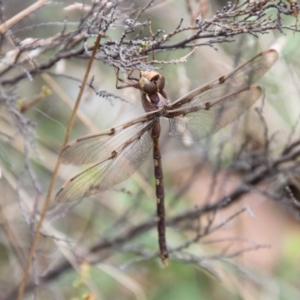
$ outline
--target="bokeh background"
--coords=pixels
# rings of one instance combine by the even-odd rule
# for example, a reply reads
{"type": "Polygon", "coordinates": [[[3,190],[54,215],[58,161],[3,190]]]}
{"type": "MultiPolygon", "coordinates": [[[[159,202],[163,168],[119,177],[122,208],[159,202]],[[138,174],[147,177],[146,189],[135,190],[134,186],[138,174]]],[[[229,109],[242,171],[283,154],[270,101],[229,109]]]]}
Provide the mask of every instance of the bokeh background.
{"type": "MultiPolygon", "coordinates": [[[[163,268],[157,256],[157,234],[155,226],[134,238],[130,235],[120,243],[113,242],[117,236],[124,237],[135,226],[155,219],[156,210],[152,161],[151,154],[131,178],[111,190],[77,203],[58,204],[53,199],[60,186],[84,168],[61,165],[34,258],[24,299],[285,299],[299,299],[300,291],[298,281],[300,269],[300,224],[296,209],[279,201],[284,193],[297,199],[298,178],[282,174],[256,186],[233,205],[217,212],[201,216],[196,222],[187,220],[167,227],[167,240],[170,250],[182,246],[177,252],[171,253],[169,267],[163,268]],[[204,228],[210,229],[200,240],[195,235],[204,228]],[[106,245],[93,252],[88,251],[98,245],[106,245]],[[275,202],[271,195],[277,195],[279,200],[275,202]],[[213,225],[207,226],[212,219],[213,225]]],[[[259,83],[264,87],[265,97],[255,105],[263,111],[260,115],[253,108],[239,120],[209,139],[193,144],[185,144],[168,136],[168,124],[164,119],[161,141],[165,179],[167,219],[217,200],[233,191],[247,173],[247,168],[233,169],[235,155],[247,139],[247,150],[244,161],[270,143],[267,158],[271,160],[287,145],[298,138],[300,109],[299,100],[299,33],[291,30],[276,30],[255,36],[246,33],[229,38],[230,42],[217,43],[212,46],[203,43],[183,62],[156,65],[166,78],[166,92],[172,102],[189,91],[225,73],[263,50],[274,48],[279,52],[279,60],[259,83]]],[[[1,223],[0,246],[0,299],[16,299],[16,292],[22,279],[24,268],[54,168],[88,61],[88,54],[76,57],[61,59],[50,68],[11,84],[1,84],[0,121],[0,211],[1,223]],[[22,112],[22,107],[37,97],[39,101],[22,112]]],[[[98,58],[93,64],[90,75],[97,90],[86,88],[71,135],[70,140],[121,124],[143,114],[139,91],[132,89],[116,89],[116,76],[113,66],[98,58]]],[[[26,73],[26,66],[15,64],[19,42],[30,43],[34,39],[46,39],[77,27],[84,13],[73,7],[73,1],[49,2],[24,17],[1,36],[1,79],[8,80],[20,72],[26,73]]],[[[151,19],[152,31],[163,30],[167,33],[175,30],[182,19],[182,27],[190,26],[194,20],[191,13],[201,13],[202,18],[210,18],[226,5],[226,1],[170,1],[157,1],[140,16],[140,22],[151,19]]],[[[148,1],[119,1],[124,15],[115,15],[121,20],[109,29],[109,38],[118,40],[124,30],[124,16],[139,7],[144,7],[148,1]]],[[[1,3],[1,23],[12,19],[35,2],[31,1],[10,0],[1,3]]],[[[179,59],[191,52],[192,48],[184,49],[177,48],[155,53],[155,60],[166,62],[179,59]]],[[[38,47],[30,52],[33,58],[30,63],[48,61],[56,52],[51,48],[40,55],[38,47]]],[[[294,15],[282,16],[281,24],[298,27],[297,10],[294,15]]],[[[172,38],[172,44],[187,37],[189,31],[172,38]]],[[[87,39],[87,46],[93,45],[95,37],[91,36],[87,39]]],[[[142,35],[149,36],[149,30],[144,27],[142,35]]],[[[74,45],[75,52],[80,45],[74,45]]]]}

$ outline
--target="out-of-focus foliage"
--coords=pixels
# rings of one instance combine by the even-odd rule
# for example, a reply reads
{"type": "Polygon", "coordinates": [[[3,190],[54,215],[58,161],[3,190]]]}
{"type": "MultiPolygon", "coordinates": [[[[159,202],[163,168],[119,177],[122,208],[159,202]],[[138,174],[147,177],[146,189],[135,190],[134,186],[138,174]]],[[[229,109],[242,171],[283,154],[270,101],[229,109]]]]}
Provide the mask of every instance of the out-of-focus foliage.
{"type": "Polygon", "coordinates": [[[109,191],[78,203],[59,204],[54,201],[54,195],[62,184],[83,168],[64,165],[60,167],[32,261],[24,298],[51,299],[296,299],[300,297],[298,282],[299,272],[299,169],[299,44],[298,5],[296,1],[236,1],[231,3],[222,1],[88,1],[83,3],[15,0],[1,3],[0,126],[0,216],[1,225],[0,246],[0,299],[15,299],[24,275],[24,267],[28,259],[53,172],[78,92],[99,30],[104,33],[84,93],[70,139],[93,133],[130,120],[143,113],[139,92],[133,89],[116,90],[116,67],[125,81],[129,71],[137,78],[140,70],[157,69],[165,74],[167,95],[172,102],[196,87],[224,74],[243,61],[268,48],[276,48],[281,57],[260,83],[264,87],[265,98],[242,119],[201,143],[183,146],[167,136],[167,123],[161,138],[166,195],[167,239],[170,255],[170,265],[166,269],[160,266],[157,241],[153,168],[150,157],[129,180],[109,191]]]}

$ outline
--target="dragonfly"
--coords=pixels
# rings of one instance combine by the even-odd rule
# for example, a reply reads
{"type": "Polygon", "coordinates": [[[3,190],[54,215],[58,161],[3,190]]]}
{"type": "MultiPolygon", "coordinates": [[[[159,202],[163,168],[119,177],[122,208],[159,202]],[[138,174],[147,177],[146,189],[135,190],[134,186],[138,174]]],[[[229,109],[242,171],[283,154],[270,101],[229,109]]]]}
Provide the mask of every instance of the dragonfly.
{"type": "Polygon", "coordinates": [[[61,202],[78,201],[89,196],[108,190],[130,177],[145,159],[150,150],[153,149],[154,172],[155,180],[158,240],[159,248],[159,255],[163,264],[167,265],[169,256],[166,239],[165,213],[163,173],[159,140],[161,130],[160,121],[162,117],[169,119],[169,136],[188,141],[198,141],[211,135],[238,118],[256,102],[263,94],[262,88],[254,84],[269,70],[278,58],[277,50],[269,49],[257,55],[245,63],[237,67],[227,74],[199,87],[171,103],[168,98],[165,91],[165,79],[163,75],[155,70],[141,71],[139,78],[130,78],[131,82],[118,88],[131,87],[141,90],[141,100],[145,113],[139,117],[126,123],[95,134],[85,136],[75,140],[66,145],[61,154],[62,163],[76,165],[93,164],[88,168],[72,178],[63,185],[56,195],[56,201],[61,202]]]}

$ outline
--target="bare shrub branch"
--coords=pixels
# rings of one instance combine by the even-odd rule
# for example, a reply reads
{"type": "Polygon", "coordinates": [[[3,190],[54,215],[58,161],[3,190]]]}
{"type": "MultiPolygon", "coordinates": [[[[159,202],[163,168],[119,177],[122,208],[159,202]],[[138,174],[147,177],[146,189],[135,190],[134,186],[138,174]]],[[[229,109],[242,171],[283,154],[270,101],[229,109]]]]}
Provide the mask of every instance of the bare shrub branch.
{"type": "MultiPolygon", "coordinates": [[[[186,0],[187,15],[177,18],[169,27],[161,12],[167,4],[154,1],[98,1],[88,3],[77,3],[64,7],[62,3],[39,1],[11,17],[8,12],[13,8],[1,2],[0,121],[0,184],[1,195],[0,221],[4,228],[1,242],[7,257],[0,265],[4,275],[10,270],[9,278],[1,275],[0,299],[16,299],[27,259],[32,257],[34,264],[28,273],[29,279],[24,291],[34,293],[70,270],[80,272],[82,262],[95,266],[104,263],[121,266],[123,271],[158,257],[155,232],[156,221],[149,199],[154,197],[151,184],[152,168],[142,176],[136,175],[137,186],[129,185],[113,192],[114,197],[105,194],[94,201],[72,205],[59,205],[53,201],[49,210],[43,212],[46,195],[63,137],[70,111],[64,111],[59,100],[61,93],[46,75],[60,84],[71,99],[73,90],[83,89],[82,77],[99,32],[104,33],[95,57],[95,66],[100,66],[86,82],[86,104],[93,96],[110,100],[111,105],[131,103],[131,92],[117,94],[113,86],[116,78],[110,78],[111,85],[102,89],[109,71],[120,70],[126,76],[138,71],[172,67],[178,64],[185,67],[193,60],[199,49],[221,50],[249,39],[258,41],[273,34],[279,37],[288,36],[290,31],[297,37],[299,32],[298,17],[299,5],[294,1],[236,1],[218,9],[204,1],[195,4],[186,0]],[[29,254],[37,232],[42,235],[33,252],[29,254]],[[123,199],[129,200],[126,208],[123,199]]],[[[253,136],[249,130],[235,143],[230,139],[238,130],[216,141],[205,141],[194,157],[192,150],[189,159],[194,158],[187,173],[184,166],[175,175],[179,177],[177,187],[175,179],[168,175],[167,226],[171,234],[170,255],[173,262],[199,266],[222,281],[220,269],[214,262],[226,262],[245,272],[234,259],[249,251],[258,251],[266,246],[237,235],[223,235],[223,231],[252,209],[246,205],[236,208],[233,204],[241,203],[243,197],[264,197],[285,207],[299,219],[299,171],[300,142],[298,131],[299,117],[285,138],[278,141],[278,132],[272,130],[265,112],[266,102],[255,112],[261,130],[253,136]],[[194,204],[188,202],[189,192],[200,179],[201,185],[194,204]],[[212,253],[199,251],[209,246],[212,253]],[[233,206],[235,210],[227,212],[233,206]]],[[[95,132],[100,118],[104,125],[108,114],[104,109],[98,117],[98,108],[92,103],[77,113],[79,123],[74,126],[80,136],[86,131],[95,132]]],[[[181,68],[182,81],[176,84],[174,72],[170,72],[171,87],[183,86],[184,72],[181,68]]],[[[69,178],[70,169],[59,170],[59,180],[63,181],[69,178]]],[[[236,47],[234,55],[237,62],[242,55],[242,47],[236,47]]],[[[176,169],[177,157],[170,165],[176,169]]],[[[163,141],[163,149],[169,146],[163,141]]]]}

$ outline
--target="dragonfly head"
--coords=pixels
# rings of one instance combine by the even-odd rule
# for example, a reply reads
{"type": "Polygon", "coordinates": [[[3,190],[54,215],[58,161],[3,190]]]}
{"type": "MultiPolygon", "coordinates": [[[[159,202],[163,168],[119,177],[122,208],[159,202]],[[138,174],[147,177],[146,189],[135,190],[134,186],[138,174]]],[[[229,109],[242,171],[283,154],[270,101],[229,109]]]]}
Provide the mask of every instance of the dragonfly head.
{"type": "Polygon", "coordinates": [[[141,71],[141,75],[139,81],[139,87],[142,93],[142,97],[143,105],[146,111],[152,111],[163,107],[168,104],[167,96],[164,91],[165,81],[164,76],[156,71],[152,70],[150,71],[141,71]]]}
{"type": "Polygon", "coordinates": [[[149,71],[141,71],[141,75],[139,81],[139,86],[141,90],[147,94],[154,94],[158,92],[163,90],[165,85],[165,80],[163,75],[158,72],[157,72],[153,70],[149,71]]]}

